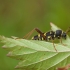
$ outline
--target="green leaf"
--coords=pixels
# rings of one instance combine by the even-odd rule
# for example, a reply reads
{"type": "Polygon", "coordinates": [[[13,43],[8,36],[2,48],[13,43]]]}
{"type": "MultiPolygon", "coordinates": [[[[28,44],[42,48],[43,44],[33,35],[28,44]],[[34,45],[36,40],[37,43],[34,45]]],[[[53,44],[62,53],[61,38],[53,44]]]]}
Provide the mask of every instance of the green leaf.
{"type": "Polygon", "coordinates": [[[60,31],[61,29],[56,26],[56,25],[51,22],[50,21],[51,30],[55,31],[59,29],[60,31]]]}
{"type": "MultiPolygon", "coordinates": [[[[66,41],[64,41],[62,42],[68,46],[64,46],[61,44],[54,44],[57,50],[57,53],[56,50],[54,48],[53,44],[49,42],[41,41],[32,40],[20,39],[15,39],[9,38],[2,36],[0,36],[0,39],[3,44],[4,42],[3,48],[7,49],[7,50],[10,52],[6,55],[12,58],[20,60],[19,64],[14,68],[19,68],[25,70],[54,70],[60,66],[63,67],[61,66],[65,66],[65,65],[70,63],[70,45],[69,42],[70,44],[70,40],[68,37],[66,41]]],[[[53,24],[51,24],[53,30],[57,30],[59,28],[53,24]]]]}

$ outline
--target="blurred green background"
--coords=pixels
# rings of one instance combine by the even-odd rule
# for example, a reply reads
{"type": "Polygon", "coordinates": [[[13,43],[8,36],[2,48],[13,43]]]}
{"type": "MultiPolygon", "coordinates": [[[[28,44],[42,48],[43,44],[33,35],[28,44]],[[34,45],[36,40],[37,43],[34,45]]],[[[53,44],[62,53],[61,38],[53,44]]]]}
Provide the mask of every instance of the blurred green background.
{"type": "MultiPolygon", "coordinates": [[[[5,35],[3,36],[9,37],[14,36],[21,37],[21,38],[34,28],[37,27],[43,31],[44,32],[48,31],[49,29],[50,31],[50,27],[49,23],[52,22],[61,28],[65,31],[70,25],[70,0],[0,0],[0,35],[5,35]]],[[[8,57],[6,57],[6,55],[8,52],[6,50],[2,49],[1,45],[0,47],[0,70],[15,70],[14,67],[18,64],[18,60],[13,59],[8,57]]]]}

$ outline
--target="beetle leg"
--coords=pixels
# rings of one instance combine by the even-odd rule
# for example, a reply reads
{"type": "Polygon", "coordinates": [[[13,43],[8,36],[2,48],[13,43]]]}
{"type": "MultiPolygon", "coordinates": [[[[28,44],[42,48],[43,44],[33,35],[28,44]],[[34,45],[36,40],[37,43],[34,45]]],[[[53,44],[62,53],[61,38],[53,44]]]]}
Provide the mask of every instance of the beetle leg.
{"type": "Polygon", "coordinates": [[[62,36],[60,39],[60,43],[64,46],[66,46],[66,44],[63,44],[62,40],[62,36]]]}
{"type": "Polygon", "coordinates": [[[54,41],[51,36],[51,40],[53,44],[55,50],[57,53],[57,50],[54,44],[54,41]]]}

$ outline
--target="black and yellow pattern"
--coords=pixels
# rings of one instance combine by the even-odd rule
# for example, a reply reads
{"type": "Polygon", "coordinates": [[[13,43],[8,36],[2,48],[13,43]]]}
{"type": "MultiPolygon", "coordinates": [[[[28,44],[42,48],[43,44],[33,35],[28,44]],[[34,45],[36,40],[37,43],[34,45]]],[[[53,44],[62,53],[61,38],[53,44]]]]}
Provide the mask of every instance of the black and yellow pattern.
{"type": "Polygon", "coordinates": [[[46,40],[44,41],[54,40],[55,38],[60,39],[61,37],[65,39],[66,39],[66,33],[61,30],[57,30],[54,32],[55,31],[50,31],[42,34],[41,36],[41,34],[35,35],[33,38],[32,36],[32,40],[46,40]]]}
{"type": "Polygon", "coordinates": [[[55,36],[54,38],[54,32],[52,31],[48,31],[50,32],[43,33],[43,37],[41,34],[35,35],[36,36],[32,37],[32,40],[44,40],[48,41],[52,39],[54,40],[55,36]]]}
{"type": "Polygon", "coordinates": [[[42,34],[37,34],[39,35],[34,35],[36,36],[32,37],[32,40],[44,40],[42,36],[40,35],[42,34]]]}

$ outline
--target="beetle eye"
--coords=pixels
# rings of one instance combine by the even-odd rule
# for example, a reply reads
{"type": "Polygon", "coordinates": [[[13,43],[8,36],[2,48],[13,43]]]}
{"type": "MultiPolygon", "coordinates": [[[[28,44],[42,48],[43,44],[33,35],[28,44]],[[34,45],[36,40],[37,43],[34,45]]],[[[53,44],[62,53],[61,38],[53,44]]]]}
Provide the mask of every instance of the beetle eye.
{"type": "Polygon", "coordinates": [[[66,34],[64,34],[64,37],[66,37],[66,34]]]}
{"type": "Polygon", "coordinates": [[[66,38],[66,33],[63,33],[62,36],[65,40],[66,38]]]}
{"type": "Polygon", "coordinates": [[[64,35],[65,37],[67,36],[65,35],[64,35]]]}

